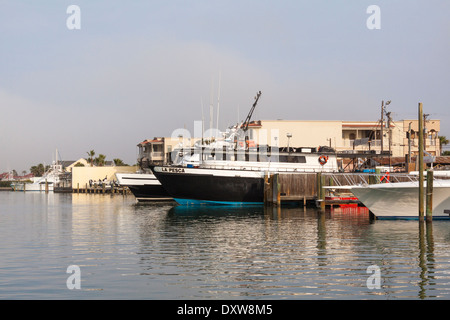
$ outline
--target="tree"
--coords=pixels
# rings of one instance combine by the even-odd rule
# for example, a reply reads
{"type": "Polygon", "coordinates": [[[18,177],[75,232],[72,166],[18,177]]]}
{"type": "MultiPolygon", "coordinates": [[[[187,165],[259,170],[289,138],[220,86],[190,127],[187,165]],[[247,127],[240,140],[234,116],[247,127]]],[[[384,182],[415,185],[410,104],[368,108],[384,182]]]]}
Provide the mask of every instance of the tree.
{"type": "Polygon", "coordinates": [[[450,143],[450,141],[444,136],[439,136],[439,140],[441,153],[443,153],[442,149],[443,145],[446,145],[450,143]]]}
{"type": "MultiPolygon", "coordinates": [[[[36,166],[32,166],[30,169],[30,173],[37,177],[40,177],[45,173],[46,169],[42,163],[41,163],[36,166]]],[[[47,168],[48,170],[48,165],[47,168]]]]}
{"type": "Polygon", "coordinates": [[[99,154],[97,158],[94,159],[94,161],[95,165],[100,166],[104,166],[106,161],[105,162],[106,156],[102,154],[99,154]]]}
{"type": "Polygon", "coordinates": [[[124,163],[121,159],[115,158],[117,159],[113,159],[114,165],[117,166],[128,166],[128,165],[124,163]]]}
{"type": "Polygon", "coordinates": [[[87,151],[88,157],[87,161],[90,162],[92,168],[94,160],[95,152],[96,151],[92,150],[88,152],[87,151]]]}

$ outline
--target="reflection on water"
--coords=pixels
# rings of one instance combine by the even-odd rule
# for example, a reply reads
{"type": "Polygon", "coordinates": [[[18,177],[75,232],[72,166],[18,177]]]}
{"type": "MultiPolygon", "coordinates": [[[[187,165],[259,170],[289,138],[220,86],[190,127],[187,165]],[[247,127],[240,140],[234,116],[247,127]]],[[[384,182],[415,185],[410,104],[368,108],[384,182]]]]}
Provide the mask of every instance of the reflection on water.
{"type": "Polygon", "coordinates": [[[145,204],[136,203],[133,197],[74,194],[42,194],[3,192],[0,196],[0,239],[4,245],[0,248],[0,276],[4,284],[0,288],[0,298],[25,299],[31,298],[46,299],[74,298],[79,299],[376,299],[448,299],[450,284],[450,224],[445,221],[436,221],[431,224],[420,224],[416,221],[371,221],[366,208],[335,208],[322,213],[312,208],[295,207],[267,208],[261,206],[249,207],[187,207],[175,206],[171,203],[145,204]],[[67,266],[77,264],[82,272],[81,290],[70,290],[66,288],[67,266]],[[368,289],[366,280],[373,274],[367,272],[369,266],[380,267],[381,285],[379,289],[368,289]]]}

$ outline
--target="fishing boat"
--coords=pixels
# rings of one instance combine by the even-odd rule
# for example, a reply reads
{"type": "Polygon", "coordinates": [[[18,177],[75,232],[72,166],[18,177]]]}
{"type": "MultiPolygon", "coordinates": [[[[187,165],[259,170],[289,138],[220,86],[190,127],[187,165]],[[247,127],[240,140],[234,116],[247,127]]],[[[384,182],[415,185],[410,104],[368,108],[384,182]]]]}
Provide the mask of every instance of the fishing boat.
{"type": "Polygon", "coordinates": [[[128,187],[138,201],[151,201],[172,200],[172,199],[162,186],[156,177],[151,173],[142,173],[138,172],[136,173],[116,173],[117,182],[119,185],[128,187]]]}
{"type": "Polygon", "coordinates": [[[294,148],[284,149],[280,151],[276,148],[263,147],[246,150],[234,150],[222,153],[218,149],[214,154],[200,155],[200,159],[208,158],[195,166],[165,165],[153,166],[152,171],[164,188],[180,205],[226,204],[231,205],[247,205],[264,204],[264,182],[265,176],[281,173],[335,172],[339,170],[335,153],[318,152],[315,148],[294,148]],[[210,156],[215,159],[209,160],[210,156]]]}
{"type": "Polygon", "coordinates": [[[259,145],[249,139],[248,130],[251,118],[261,94],[260,90],[246,118],[242,123],[230,128],[224,135],[223,143],[206,146],[202,144],[195,146],[188,152],[178,152],[184,160],[168,165],[151,165],[151,170],[167,192],[180,204],[185,205],[212,204],[245,205],[264,204],[264,180],[266,176],[278,173],[333,172],[338,170],[336,154],[331,148],[299,147],[289,147],[281,148],[277,146],[259,145]],[[189,163],[188,159],[195,159],[195,162],[189,163]]]}
{"type": "MultiPolygon", "coordinates": [[[[419,181],[408,181],[406,182],[384,183],[368,185],[350,186],[348,188],[358,199],[365,206],[379,219],[418,219],[419,205],[419,181]]],[[[439,180],[437,179],[433,181],[432,215],[433,219],[450,219],[450,180],[439,180]]]]}
{"type": "Polygon", "coordinates": [[[44,179],[41,178],[37,179],[33,179],[32,183],[20,182],[16,182],[11,184],[11,188],[12,187],[14,191],[27,191],[25,192],[34,191],[54,191],[54,189],[55,181],[50,178],[48,179],[44,179]]]}
{"type": "Polygon", "coordinates": [[[10,184],[14,191],[37,191],[41,192],[46,191],[53,192],[56,184],[60,181],[60,176],[63,172],[63,168],[61,163],[56,160],[52,164],[48,170],[40,177],[33,177],[31,183],[21,182],[17,182],[10,184]]]}

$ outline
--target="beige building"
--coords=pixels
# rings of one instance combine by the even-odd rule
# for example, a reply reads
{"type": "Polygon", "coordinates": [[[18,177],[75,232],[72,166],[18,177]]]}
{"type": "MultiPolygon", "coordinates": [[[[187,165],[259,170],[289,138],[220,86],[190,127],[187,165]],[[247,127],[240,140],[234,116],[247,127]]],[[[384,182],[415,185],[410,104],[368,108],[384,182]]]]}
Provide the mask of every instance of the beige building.
{"type": "Polygon", "coordinates": [[[110,166],[94,167],[86,166],[84,167],[72,167],[72,180],[71,184],[73,189],[80,188],[84,188],[89,187],[91,181],[96,182],[105,180],[106,184],[117,180],[115,176],[116,173],[132,173],[136,172],[137,168],[136,166],[110,166]]]}
{"type": "Polygon", "coordinates": [[[156,137],[152,139],[148,139],[142,142],[137,145],[139,154],[138,159],[140,166],[146,168],[148,163],[158,164],[162,164],[170,162],[171,152],[177,148],[190,147],[194,145],[196,141],[201,140],[201,138],[191,138],[189,134],[181,134],[177,137],[156,137]]]}
{"type": "MultiPolygon", "coordinates": [[[[408,149],[414,156],[418,151],[418,120],[410,120],[391,121],[389,127],[385,124],[380,131],[380,122],[360,121],[317,121],[295,120],[262,120],[252,122],[249,126],[249,137],[257,143],[275,145],[279,147],[296,146],[314,147],[325,146],[334,148],[337,152],[371,151],[377,154],[390,154],[394,157],[403,157],[408,154],[408,149]],[[408,137],[409,123],[411,123],[410,143],[408,145],[408,137]]],[[[432,155],[440,155],[439,139],[440,120],[426,120],[425,125],[425,150],[432,155]]]]}
{"type": "MultiPolygon", "coordinates": [[[[334,148],[337,152],[348,153],[367,152],[375,154],[391,155],[393,157],[405,157],[410,149],[412,157],[418,153],[418,120],[410,120],[391,121],[389,127],[385,122],[381,130],[380,121],[346,121],[336,120],[332,121],[296,120],[259,120],[250,122],[248,129],[248,138],[258,144],[264,144],[281,147],[315,147],[326,146],[334,148]],[[411,134],[407,135],[410,130],[411,134]]],[[[174,137],[157,137],[146,140],[138,144],[139,152],[138,160],[142,167],[147,167],[147,163],[160,164],[169,162],[171,152],[177,148],[193,146],[200,138],[191,138],[188,132],[174,137]]],[[[440,120],[426,120],[425,125],[425,151],[432,155],[440,155],[440,149],[438,133],[440,129],[440,120]]]]}

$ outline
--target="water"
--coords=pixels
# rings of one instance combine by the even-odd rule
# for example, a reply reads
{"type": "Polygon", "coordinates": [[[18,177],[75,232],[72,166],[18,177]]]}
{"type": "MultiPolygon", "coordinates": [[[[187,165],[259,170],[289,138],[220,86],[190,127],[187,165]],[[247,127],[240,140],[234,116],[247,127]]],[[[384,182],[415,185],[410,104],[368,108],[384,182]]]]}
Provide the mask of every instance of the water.
{"type": "Polygon", "coordinates": [[[370,221],[367,211],[353,208],[328,210],[325,214],[319,214],[315,209],[294,207],[267,210],[261,207],[241,208],[205,208],[199,209],[175,207],[171,204],[136,204],[133,196],[4,192],[0,192],[0,299],[255,299],[450,299],[450,222],[434,221],[431,228],[424,226],[420,229],[418,221],[370,221]],[[67,280],[71,275],[66,269],[73,264],[80,268],[81,289],[68,289],[67,280]],[[368,288],[368,279],[377,274],[367,270],[371,265],[379,269],[379,287],[368,288]]]}

